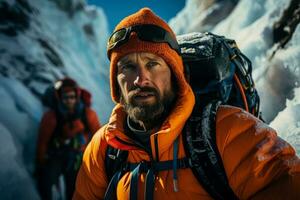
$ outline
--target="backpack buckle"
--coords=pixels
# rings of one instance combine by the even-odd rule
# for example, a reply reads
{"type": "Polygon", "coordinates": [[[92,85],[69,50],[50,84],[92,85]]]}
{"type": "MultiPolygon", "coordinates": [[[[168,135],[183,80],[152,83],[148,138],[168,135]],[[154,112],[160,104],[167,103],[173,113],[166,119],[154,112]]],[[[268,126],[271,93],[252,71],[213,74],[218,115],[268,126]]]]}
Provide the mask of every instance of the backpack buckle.
{"type": "Polygon", "coordinates": [[[113,160],[117,159],[116,158],[116,156],[112,154],[108,154],[108,157],[113,160]]]}

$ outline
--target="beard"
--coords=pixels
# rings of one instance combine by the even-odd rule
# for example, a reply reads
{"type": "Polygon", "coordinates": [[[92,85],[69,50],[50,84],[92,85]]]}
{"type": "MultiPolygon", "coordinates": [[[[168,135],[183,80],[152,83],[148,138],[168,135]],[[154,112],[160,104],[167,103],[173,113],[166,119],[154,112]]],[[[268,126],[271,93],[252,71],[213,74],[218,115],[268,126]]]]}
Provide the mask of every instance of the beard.
{"type": "Polygon", "coordinates": [[[121,101],[120,101],[123,105],[125,110],[129,116],[131,120],[137,123],[141,121],[148,127],[146,128],[152,128],[162,123],[169,113],[174,103],[175,97],[175,92],[171,89],[164,91],[164,93],[160,95],[158,91],[154,88],[150,87],[145,87],[141,88],[139,87],[135,87],[131,89],[131,90],[128,96],[128,100],[126,101],[122,93],[121,97],[121,101]],[[135,101],[135,97],[138,92],[149,92],[154,95],[155,101],[152,103],[139,103],[135,101]]]}

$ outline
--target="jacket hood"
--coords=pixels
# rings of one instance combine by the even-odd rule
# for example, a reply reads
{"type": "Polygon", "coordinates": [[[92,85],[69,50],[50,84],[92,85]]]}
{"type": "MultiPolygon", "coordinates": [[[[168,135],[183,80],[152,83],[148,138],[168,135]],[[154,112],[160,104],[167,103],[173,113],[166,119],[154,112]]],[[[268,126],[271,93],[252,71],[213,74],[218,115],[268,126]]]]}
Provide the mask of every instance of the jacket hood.
{"type": "MultiPolygon", "coordinates": [[[[192,112],[194,106],[195,100],[194,95],[189,85],[186,89],[187,91],[185,95],[178,96],[177,100],[174,106],[169,115],[164,122],[157,132],[153,132],[150,138],[152,152],[155,147],[154,137],[157,136],[158,142],[159,155],[169,149],[175,140],[181,133],[186,122],[192,112]]],[[[138,149],[133,145],[133,141],[124,133],[124,122],[126,119],[127,115],[123,108],[121,104],[117,104],[114,108],[105,132],[105,136],[108,144],[116,148],[124,150],[129,150],[138,149]]]]}

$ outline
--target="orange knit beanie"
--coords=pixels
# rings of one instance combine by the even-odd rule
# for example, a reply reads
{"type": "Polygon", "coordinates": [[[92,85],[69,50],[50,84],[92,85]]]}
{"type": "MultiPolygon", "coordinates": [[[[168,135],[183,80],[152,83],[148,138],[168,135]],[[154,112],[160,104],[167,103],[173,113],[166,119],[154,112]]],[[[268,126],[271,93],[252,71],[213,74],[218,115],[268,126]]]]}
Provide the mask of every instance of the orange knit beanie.
{"type": "MultiPolygon", "coordinates": [[[[116,48],[111,51],[110,61],[110,83],[112,100],[117,103],[119,102],[120,98],[119,90],[116,75],[117,77],[117,63],[119,59],[128,54],[136,52],[148,52],[153,53],[163,58],[170,68],[177,81],[179,89],[179,95],[184,95],[187,89],[186,85],[187,83],[184,76],[184,70],[181,56],[166,43],[157,43],[139,40],[139,38],[134,34],[132,34],[128,42],[116,48]]],[[[137,12],[125,18],[115,27],[115,31],[119,29],[136,25],[147,24],[152,24],[161,27],[169,32],[176,40],[176,37],[174,33],[167,23],[160,18],[156,15],[148,8],[143,8],[137,12]]]]}

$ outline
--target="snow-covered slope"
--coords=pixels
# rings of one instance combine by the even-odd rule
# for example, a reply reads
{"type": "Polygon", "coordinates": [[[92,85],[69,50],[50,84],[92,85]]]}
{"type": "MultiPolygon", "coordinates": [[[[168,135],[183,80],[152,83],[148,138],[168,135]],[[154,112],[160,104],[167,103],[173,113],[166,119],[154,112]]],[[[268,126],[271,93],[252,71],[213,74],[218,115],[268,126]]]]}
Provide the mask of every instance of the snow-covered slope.
{"type": "Polygon", "coordinates": [[[254,0],[250,1],[246,0],[234,1],[237,3],[232,12],[223,13],[223,19],[219,18],[217,22],[215,21],[215,26],[207,26],[207,21],[216,20],[215,16],[203,15],[203,7],[199,5],[206,5],[206,13],[220,3],[234,3],[230,0],[218,1],[211,5],[212,0],[197,1],[197,3],[193,0],[188,0],[185,7],[170,23],[178,33],[187,33],[191,31],[210,31],[236,40],[241,50],[252,60],[254,69],[253,74],[258,91],[261,97],[261,108],[264,119],[268,122],[272,121],[271,126],[277,129],[279,134],[290,142],[296,145],[298,154],[300,154],[300,147],[299,114],[296,113],[299,106],[299,99],[300,69],[300,29],[299,22],[300,2],[296,0],[254,0]],[[195,28],[194,24],[196,21],[199,26],[195,28]]]}
{"type": "Polygon", "coordinates": [[[235,7],[238,1],[239,0],[187,0],[185,6],[182,11],[179,12],[174,18],[170,20],[169,24],[175,32],[176,34],[180,34],[198,31],[199,32],[203,32],[211,30],[213,28],[231,12],[235,7]]]}
{"type": "Polygon", "coordinates": [[[41,96],[47,86],[62,77],[69,76],[77,80],[82,87],[87,89],[93,94],[93,107],[97,112],[102,123],[106,122],[113,105],[110,98],[108,77],[109,69],[105,51],[108,32],[106,18],[103,11],[99,8],[87,6],[84,0],[0,0],[0,96],[1,100],[0,107],[0,153],[1,157],[0,166],[0,199],[38,199],[34,184],[31,177],[34,167],[35,147],[38,125],[44,109],[40,101],[41,96]]]}
{"type": "Polygon", "coordinates": [[[274,119],[270,125],[274,128],[280,133],[281,137],[285,138],[291,144],[295,147],[299,156],[300,144],[300,114],[299,116],[300,110],[300,88],[298,88],[294,90],[295,99],[294,97],[292,100],[287,100],[286,104],[286,108],[278,114],[276,118],[274,119]]]}

